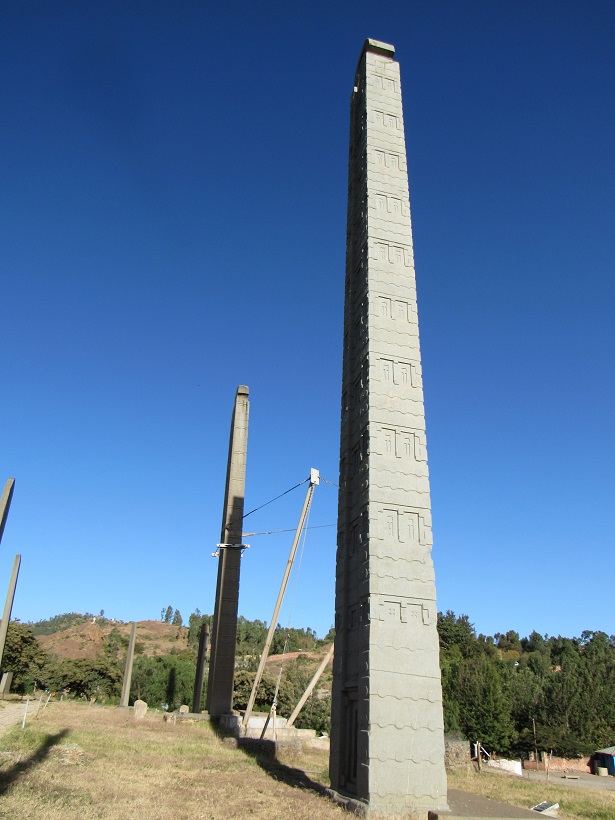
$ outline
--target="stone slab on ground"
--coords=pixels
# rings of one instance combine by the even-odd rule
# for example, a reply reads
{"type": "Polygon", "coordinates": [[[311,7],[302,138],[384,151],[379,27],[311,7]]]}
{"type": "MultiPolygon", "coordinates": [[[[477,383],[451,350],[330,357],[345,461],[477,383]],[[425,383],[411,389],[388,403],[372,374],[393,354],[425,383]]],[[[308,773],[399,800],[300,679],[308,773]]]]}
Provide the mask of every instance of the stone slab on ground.
{"type": "MultiPolygon", "coordinates": [[[[190,712],[186,713],[175,713],[177,721],[186,722],[210,721],[210,716],[206,713],[199,713],[190,712]]],[[[171,716],[173,713],[170,713],[171,716]]]]}

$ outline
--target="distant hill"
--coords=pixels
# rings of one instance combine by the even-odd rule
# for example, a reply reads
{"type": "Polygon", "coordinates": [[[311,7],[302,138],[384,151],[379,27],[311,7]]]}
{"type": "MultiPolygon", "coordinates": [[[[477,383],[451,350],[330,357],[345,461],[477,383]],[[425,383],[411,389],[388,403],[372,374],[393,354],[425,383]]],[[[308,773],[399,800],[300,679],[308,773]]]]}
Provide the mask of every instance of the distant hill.
{"type": "Polygon", "coordinates": [[[35,636],[46,635],[80,624],[90,622],[94,616],[90,614],[84,614],[73,612],[53,616],[49,619],[28,623],[35,636]]]}
{"type": "MultiPolygon", "coordinates": [[[[129,639],[131,624],[108,620],[102,617],[86,616],[74,612],[32,626],[37,639],[44,650],[62,659],[95,658],[104,653],[106,646],[117,644],[117,657],[124,657],[126,647],[129,639]],[[52,623],[62,619],[61,623],[52,623]],[[52,632],[46,624],[52,627],[52,632]]],[[[188,648],[188,628],[175,626],[164,622],[148,620],[137,622],[136,650],[138,654],[151,656],[175,653],[188,648]]]]}

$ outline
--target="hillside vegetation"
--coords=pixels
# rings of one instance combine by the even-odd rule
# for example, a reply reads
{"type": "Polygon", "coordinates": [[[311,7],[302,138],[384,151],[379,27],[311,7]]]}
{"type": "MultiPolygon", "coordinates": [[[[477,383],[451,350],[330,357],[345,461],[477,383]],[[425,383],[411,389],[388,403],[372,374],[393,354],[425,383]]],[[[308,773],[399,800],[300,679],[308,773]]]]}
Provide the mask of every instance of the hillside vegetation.
{"type": "MultiPolygon", "coordinates": [[[[486,749],[504,755],[528,757],[535,747],[567,757],[582,756],[615,743],[615,637],[600,631],[583,632],[580,638],[550,637],[533,632],[523,639],[514,631],[492,636],[477,635],[467,616],[448,612],[438,614],[445,730],[482,743],[486,749]]],[[[64,690],[77,697],[115,702],[119,696],[130,625],[72,613],[32,625],[10,623],[3,667],[14,672],[14,691],[31,691],[34,684],[54,690],[64,690]]],[[[161,611],[161,621],[139,621],[130,699],[142,698],[154,707],[175,710],[181,703],[192,704],[199,631],[211,618],[196,611],[184,627],[178,611],[169,606],[161,611]]],[[[310,628],[284,630],[277,626],[267,670],[257,696],[256,709],[268,710],[274,697],[278,675],[281,668],[277,707],[279,715],[289,716],[334,636],[331,631],[322,641],[310,628]]],[[[234,704],[237,709],[245,708],[267,630],[267,623],[238,618],[234,704]]],[[[327,732],[330,726],[331,671],[329,667],[296,723],[327,732]]]]}

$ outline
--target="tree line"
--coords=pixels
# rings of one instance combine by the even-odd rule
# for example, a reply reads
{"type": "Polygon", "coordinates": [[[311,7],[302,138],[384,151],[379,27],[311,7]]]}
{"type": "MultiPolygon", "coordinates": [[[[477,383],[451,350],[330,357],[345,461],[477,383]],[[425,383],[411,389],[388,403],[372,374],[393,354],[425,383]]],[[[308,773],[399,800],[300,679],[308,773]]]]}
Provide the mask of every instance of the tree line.
{"type": "MultiPolygon", "coordinates": [[[[486,749],[502,754],[526,757],[536,748],[567,757],[585,755],[615,742],[615,637],[599,631],[582,633],[581,638],[544,637],[535,631],[523,638],[513,631],[492,636],[478,635],[468,617],[448,611],[438,615],[445,731],[472,740],[479,740],[486,749]]],[[[3,667],[14,672],[13,691],[30,692],[34,684],[53,691],[66,690],[78,697],[95,697],[113,702],[119,700],[127,640],[115,627],[104,639],[102,652],[97,659],[61,660],[44,652],[34,635],[59,630],[86,617],[71,613],[45,621],[32,625],[11,622],[8,632],[3,667]]],[[[167,656],[145,656],[142,645],[137,641],[130,699],[143,698],[153,707],[173,710],[183,703],[191,704],[199,636],[202,624],[211,624],[211,616],[195,610],[188,619],[187,645],[178,644],[167,656]]],[[[236,653],[235,706],[240,709],[246,705],[268,628],[266,622],[238,617],[236,653]]],[[[314,668],[303,654],[286,664],[278,694],[278,714],[288,716],[308,683],[314,668]]],[[[329,644],[334,636],[333,629],[321,640],[312,629],[285,629],[277,625],[271,653],[315,651],[329,644]]],[[[330,675],[325,676],[296,724],[328,731],[330,716],[330,675]]],[[[269,710],[275,689],[277,668],[266,676],[258,692],[256,709],[269,710]]],[[[171,607],[171,624],[177,611],[171,607]]]]}
{"type": "Polygon", "coordinates": [[[456,732],[470,740],[479,740],[487,750],[526,758],[536,748],[566,757],[582,756],[615,743],[615,637],[600,631],[586,631],[578,638],[542,636],[535,631],[522,639],[515,630],[492,636],[477,635],[467,615],[438,614],[445,728],[445,732],[456,732]]]}

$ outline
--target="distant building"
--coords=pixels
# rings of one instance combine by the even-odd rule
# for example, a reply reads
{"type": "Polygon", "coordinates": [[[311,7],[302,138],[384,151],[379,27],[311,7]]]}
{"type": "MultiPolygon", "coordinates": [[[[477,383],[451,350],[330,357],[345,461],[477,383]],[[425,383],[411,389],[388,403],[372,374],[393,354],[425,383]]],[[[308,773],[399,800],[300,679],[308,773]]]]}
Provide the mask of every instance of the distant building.
{"type": "Polygon", "coordinates": [[[611,746],[597,751],[592,755],[596,773],[598,768],[603,768],[607,769],[609,775],[615,776],[615,746],[611,746]]]}

